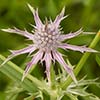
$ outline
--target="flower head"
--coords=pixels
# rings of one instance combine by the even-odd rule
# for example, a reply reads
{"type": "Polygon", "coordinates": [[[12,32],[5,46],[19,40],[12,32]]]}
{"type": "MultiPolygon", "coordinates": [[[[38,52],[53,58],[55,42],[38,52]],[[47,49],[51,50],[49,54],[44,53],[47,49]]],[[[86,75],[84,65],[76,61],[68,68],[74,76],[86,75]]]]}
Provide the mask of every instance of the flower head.
{"type": "Polygon", "coordinates": [[[46,69],[46,74],[49,82],[50,78],[50,66],[53,60],[54,61],[58,61],[64,68],[67,72],[72,78],[76,83],[76,79],[73,73],[73,71],[71,67],[67,64],[66,63],[63,58],[61,53],[58,50],[57,52],[57,48],[61,48],[66,49],[77,51],[84,52],[96,52],[95,50],[88,48],[84,46],[77,46],[65,43],[63,43],[61,42],[67,39],[73,38],[77,36],[81,33],[82,33],[82,29],[79,30],[73,33],[65,34],[66,35],[62,34],[62,32],[60,26],[60,22],[65,18],[68,16],[64,16],[65,9],[64,7],[59,15],[58,14],[54,21],[53,22],[50,18],[50,21],[46,20],[45,24],[42,23],[39,17],[38,13],[38,9],[34,10],[36,9],[32,8],[28,3],[28,6],[33,14],[36,26],[33,25],[34,29],[35,30],[30,33],[26,30],[20,30],[14,27],[13,29],[10,28],[6,29],[2,29],[3,31],[12,33],[16,33],[25,37],[34,42],[28,46],[27,47],[20,50],[11,50],[11,55],[4,61],[2,65],[14,57],[19,55],[22,54],[28,53],[31,54],[36,50],[38,51],[32,56],[32,60],[28,63],[26,68],[23,74],[23,78],[21,79],[24,79],[26,75],[27,75],[29,71],[32,66],[40,61],[42,62],[45,61],[46,69]],[[33,33],[34,33],[35,34],[31,34],[33,33]]]}

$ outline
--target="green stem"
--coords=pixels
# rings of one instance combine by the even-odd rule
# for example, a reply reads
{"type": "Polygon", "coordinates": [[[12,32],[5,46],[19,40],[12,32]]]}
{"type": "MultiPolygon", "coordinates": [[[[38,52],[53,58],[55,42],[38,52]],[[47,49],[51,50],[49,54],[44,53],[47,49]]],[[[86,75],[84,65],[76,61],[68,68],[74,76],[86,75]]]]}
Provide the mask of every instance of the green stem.
{"type": "MultiPolygon", "coordinates": [[[[76,67],[74,71],[75,75],[77,76],[80,71],[88,58],[89,57],[91,53],[87,52],[82,56],[82,57],[76,67]]],[[[92,48],[94,48],[100,39],[100,30],[96,35],[92,42],[91,43],[89,47],[92,48]]],[[[71,84],[72,80],[70,76],[68,76],[66,80],[61,84],[61,88],[65,89],[71,84]]]]}
{"type": "MultiPolygon", "coordinates": [[[[49,94],[52,92],[50,91],[52,90],[48,89],[47,85],[42,82],[33,76],[29,74],[27,76],[22,83],[22,80],[21,82],[22,76],[24,71],[16,65],[10,61],[9,62],[4,65],[5,66],[0,67],[0,71],[9,77],[13,80],[21,84],[24,89],[30,92],[33,92],[38,90],[36,89],[40,89],[44,92],[47,92],[49,94]]],[[[1,63],[5,60],[5,56],[4,58],[1,54],[0,57],[0,63],[1,63]]]]}

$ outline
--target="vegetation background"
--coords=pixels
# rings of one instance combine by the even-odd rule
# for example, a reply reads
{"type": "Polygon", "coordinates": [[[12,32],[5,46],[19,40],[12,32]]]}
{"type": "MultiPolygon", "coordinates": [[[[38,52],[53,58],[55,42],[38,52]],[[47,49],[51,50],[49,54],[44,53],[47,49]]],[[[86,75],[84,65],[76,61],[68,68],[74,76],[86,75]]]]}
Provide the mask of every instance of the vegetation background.
{"type": "MultiPolygon", "coordinates": [[[[75,31],[82,27],[83,27],[83,30],[89,32],[97,32],[100,28],[100,0],[0,0],[0,29],[11,27],[15,26],[21,29],[22,29],[26,28],[29,32],[33,28],[29,25],[30,23],[34,24],[34,20],[32,15],[28,7],[27,8],[27,3],[31,4],[34,8],[39,8],[39,13],[42,20],[42,22],[45,18],[45,17],[54,19],[55,17],[61,10],[65,5],[66,9],[65,15],[67,14],[70,16],[69,17],[62,21],[61,25],[63,28],[64,33],[66,34],[72,31],[75,31]]],[[[6,57],[10,54],[8,50],[13,49],[17,49],[21,48],[25,46],[26,42],[25,38],[21,36],[15,34],[5,33],[1,31],[0,32],[0,54],[4,55],[6,57]]],[[[100,77],[100,55],[98,54],[99,55],[92,54],[89,58],[87,62],[84,66],[83,68],[78,76],[79,79],[86,75],[87,75],[87,78],[90,79],[100,77]]],[[[0,100],[5,100],[5,96],[7,95],[5,92],[7,88],[12,81],[12,80],[0,72],[0,100]]],[[[67,42],[69,42],[73,44],[81,45],[85,44],[88,46],[91,42],[94,36],[95,36],[93,33],[92,35],[88,35],[80,36],[71,40],[67,42]]],[[[72,51],[67,52],[63,51],[63,53],[65,53],[72,64],[77,64],[82,55],[81,53],[72,51]]],[[[13,59],[12,61],[18,65],[24,68],[25,67],[26,57],[28,55],[22,55],[13,59]]],[[[93,85],[92,85],[88,87],[88,91],[92,92],[95,94],[100,97],[100,88],[97,87],[93,85]]],[[[40,68],[36,68],[34,74],[35,76],[39,78],[42,73],[40,68]]],[[[21,99],[25,96],[24,93],[23,93],[19,95],[18,100],[23,100],[21,99]]],[[[99,51],[100,51],[100,41],[97,46],[94,48],[99,51]]]]}

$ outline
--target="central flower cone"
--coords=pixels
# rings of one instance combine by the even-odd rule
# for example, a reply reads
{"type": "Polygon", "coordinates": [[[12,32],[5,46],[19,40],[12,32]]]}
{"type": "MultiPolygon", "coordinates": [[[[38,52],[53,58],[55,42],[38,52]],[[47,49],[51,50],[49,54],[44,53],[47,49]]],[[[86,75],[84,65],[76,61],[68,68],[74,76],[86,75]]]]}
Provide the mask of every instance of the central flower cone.
{"type": "Polygon", "coordinates": [[[28,73],[30,69],[32,66],[40,61],[42,62],[45,61],[46,69],[46,73],[48,81],[50,81],[50,66],[52,61],[58,61],[64,68],[70,76],[71,76],[75,83],[77,83],[77,81],[74,75],[72,68],[68,65],[66,63],[63,58],[61,53],[58,51],[56,50],[59,48],[70,50],[78,51],[82,52],[82,53],[86,51],[87,52],[97,52],[97,51],[90,48],[88,48],[85,46],[77,46],[66,43],[63,43],[64,40],[70,39],[75,37],[82,33],[82,29],[79,30],[73,33],[66,34],[62,34],[62,31],[60,27],[60,23],[63,19],[67,17],[68,16],[64,16],[65,8],[63,8],[60,14],[59,13],[53,22],[50,18],[50,21],[46,20],[45,24],[42,23],[39,17],[38,13],[38,9],[34,10],[36,9],[32,8],[28,3],[28,6],[33,14],[36,26],[32,25],[34,28],[34,30],[32,30],[32,33],[30,33],[26,30],[20,30],[16,28],[12,29],[8,28],[9,29],[2,29],[3,31],[12,33],[16,33],[25,37],[34,42],[28,46],[27,47],[20,50],[11,50],[11,54],[12,53],[2,64],[3,65],[8,61],[12,59],[12,58],[21,54],[29,53],[30,54],[36,50],[38,51],[33,55],[32,56],[32,60],[28,63],[26,68],[23,74],[22,81],[28,73]],[[35,34],[32,34],[33,33],[35,34]]]}

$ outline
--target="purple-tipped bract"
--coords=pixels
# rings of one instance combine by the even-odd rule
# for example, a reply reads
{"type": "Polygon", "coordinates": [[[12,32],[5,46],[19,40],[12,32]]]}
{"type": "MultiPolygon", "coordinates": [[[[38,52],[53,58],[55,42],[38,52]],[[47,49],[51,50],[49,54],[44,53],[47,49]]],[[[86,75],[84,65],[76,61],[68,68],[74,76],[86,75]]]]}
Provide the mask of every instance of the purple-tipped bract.
{"type": "Polygon", "coordinates": [[[32,56],[32,60],[28,63],[26,68],[23,74],[23,76],[22,81],[28,73],[30,69],[32,66],[40,61],[42,62],[45,61],[46,69],[46,73],[48,81],[50,80],[50,66],[53,60],[54,61],[58,61],[64,68],[67,72],[72,78],[75,81],[73,82],[77,82],[75,76],[74,76],[72,68],[67,64],[66,63],[63,58],[61,53],[58,50],[57,52],[57,48],[67,49],[76,51],[85,52],[96,52],[96,51],[90,48],[88,48],[84,46],[78,46],[72,45],[65,43],[61,42],[67,39],[73,38],[77,36],[82,33],[82,29],[79,30],[73,33],[66,34],[62,34],[61,28],[60,27],[60,23],[63,19],[67,17],[68,16],[64,16],[65,8],[63,8],[60,14],[56,16],[55,20],[53,22],[50,18],[50,21],[46,20],[45,24],[43,24],[39,17],[38,13],[38,9],[34,10],[36,9],[32,8],[28,3],[28,6],[30,9],[34,17],[35,23],[34,28],[34,32],[33,29],[31,34],[26,30],[20,30],[16,28],[10,29],[11,28],[6,29],[2,29],[3,31],[12,33],[16,33],[25,37],[34,42],[28,46],[27,47],[20,50],[11,50],[11,55],[4,61],[2,65],[14,57],[19,55],[22,54],[28,53],[30,54],[36,50],[38,51],[33,55],[32,56]],[[33,32],[35,33],[33,34],[32,34],[33,32]]]}

